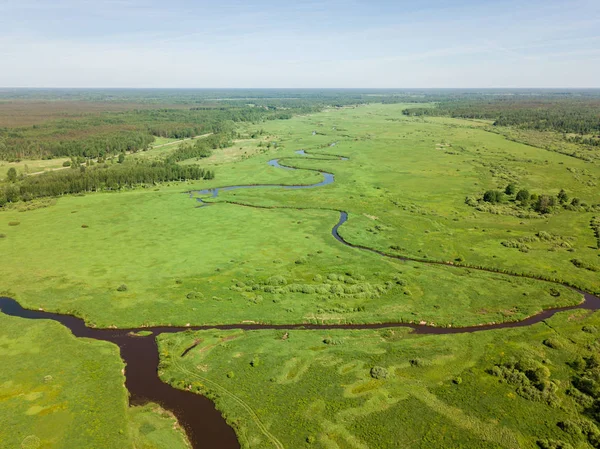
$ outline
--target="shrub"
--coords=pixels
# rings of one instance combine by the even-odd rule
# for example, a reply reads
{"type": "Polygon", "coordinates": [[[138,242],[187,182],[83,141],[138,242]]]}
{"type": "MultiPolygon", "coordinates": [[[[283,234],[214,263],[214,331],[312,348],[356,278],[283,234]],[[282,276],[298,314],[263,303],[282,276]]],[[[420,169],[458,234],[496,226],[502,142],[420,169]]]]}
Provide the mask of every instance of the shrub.
{"type": "Polygon", "coordinates": [[[268,285],[275,286],[286,285],[287,281],[284,277],[279,275],[269,277],[266,281],[268,285]]]}
{"type": "Polygon", "coordinates": [[[117,286],[117,291],[121,292],[129,290],[128,289],[128,288],[126,284],[121,284],[118,288],[117,286]]]}
{"type": "Polygon", "coordinates": [[[558,297],[560,296],[560,292],[555,288],[553,287],[549,289],[549,291],[550,295],[554,297],[558,297]]]}
{"type": "Polygon", "coordinates": [[[589,333],[596,333],[598,332],[598,328],[596,326],[592,325],[587,325],[582,327],[582,331],[589,333]]]}
{"type": "Polygon", "coordinates": [[[504,197],[504,193],[498,190],[489,190],[484,193],[483,199],[485,202],[492,203],[499,203],[503,201],[504,197]]]}
{"type": "Polygon", "coordinates": [[[416,367],[422,367],[426,366],[427,363],[423,360],[418,358],[414,358],[416,359],[411,359],[409,362],[411,366],[416,367]]]}
{"type": "Polygon", "coordinates": [[[516,185],[513,183],[511,183],[506,186],[505,191],[504,193],[507,195],[514,195],[516,192],[516,185]]]}
{"type": "Polygon", "coordinates": [[[576,356],[573,360],[567,363],[570,367],[577,371],[581,371],[585,369],[586,365],[586,363],[584,359],[580,356],[576,356]]]}
{"type": "Polygon", "coordinates": [[[563,189],[561,189],[559,193],[558,192],[557,197],[560,203],[563,204],[567,202],[568,200],[568,196],[565,190],[563,189]]]}
{"type": "Polygon", "coordinates": [[[235,376],[234,372],[232,371],[230,371],[227,373],[227,377],[230,378],[234,378],[235,376]]]}
{"type": "Polygon", "coordinates": [[[387,369],[384,368],[379,366],[375,366],[371,368],[370,373],[371,377],[377,379],[385,379],[387,378],[389,374],[387,370],[387,369]]]}
{"type": "Polygon", "coordinates": [[[198,292],[192,291],[193,292],[189,292],[186,296],[187,299],[195,299],[199,297],[199,296],[198,292]]]}
{"type": "Polygon", "coordinates": [[[536,442],[540,449],[572,449],[572,446],[568,443],[563,442],[561,441],[549,439],[541,439],[536,442]]]}
{"type": "Polygon", "coordinates": [[[16,226],[20,225],[20,222],[16,221],[10,221],[9,223],[8,221],[8,226],[16,226]]]}
{"type": "Polygon", "coordinates": [[[88,228],[90,227],[86,224],[82,224],[81,227],[84,228],[88,228]]]}
{"type": "Polygon", "coordinates": [[[62,165],[64,167],[70,167],[71,165],[71,161],[69,160],[65,161],[64,161],[62,165]]]}
{"type": "Polygon", "coordinates": [[[577,435],[582,433],[582,429],[581,428],[575,421],[569,420],[564,420],[566,421],[561,421],[557,423],[558,427],[565,432],[573,435],[577,435]]]}
{"type": "Polygon", "coordinates": [[[455,377],[452,381],[453,383],[458,385],[462,383],[462,378],[459,376],[455,377]]]}
{"type": "Polygon", "coordinates": [[[522,189],[517,192],[516,196],[516,200],[520,202],[524,205],[524,204],[528,203],[530,199],[530,195],[529,191],[525,189],[522,189]]]}
{"type": "Polygon", "coordinates": [[[553,349],[560,349],[564,347],[563,343],[558,339],[556,338],[549,338],[545,340],[544,339],[543,344],[546,346],[553,349]]]}
{"type": "Polygon", "coordinates": [[[256,354],[250,362],[250,365],[253,367],[258,367],[260,364],[260,360],[258,356],[256,354]]]}
{"type": "Polygon", "coordinates": [[[553,208],[556,204],[555,198],[547,195],[542,195],[538,197],[538,198],[534,206],[534,210],[542,214],[547,214],[551,212],[553,208]]]}
{"type": "Polygon", "coordinates": [[[0,239],[6,238],[6,234],[0,233],[0,239]]]}

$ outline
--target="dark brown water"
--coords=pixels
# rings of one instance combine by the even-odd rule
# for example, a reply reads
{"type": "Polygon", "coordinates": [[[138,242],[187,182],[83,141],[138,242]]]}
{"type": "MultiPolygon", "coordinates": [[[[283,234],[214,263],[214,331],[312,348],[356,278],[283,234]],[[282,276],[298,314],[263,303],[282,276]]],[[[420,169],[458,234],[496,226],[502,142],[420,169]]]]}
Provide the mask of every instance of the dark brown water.
{"type": "MultiPolygon", "coordinates": [[[[226,422],[210,400],[198,394],[176,389],[162,382],[157,375],[159,359],[155,335],[162,333],[171,333],[189,330],[222,329],[262,330],[271,329],[300,329],[313,330],[336,329],[378,329],[398,327],[409,327],[417,334],[445,334],[468,333],[490,330],[529,326],[549,318],[557,312],[579,309],[600,310],[600,297],[576,290],[584,296],[584,301],[579,305],[547,310],[521,321],[459,328],[449,328],[425,326],[408,323],[338,324],[324,325],[306,324],[284,325],[250,325],[246,324],[211,326],[181,327],[160,327],[133,329],[98,329],[86,327],[83,320],[73,316],[25,309],[13,299],[0,296],[0,310],[7,315],[30,319],[48,319],[56,321],[69,328],[75,336],[107,341],[116,344],[125,363],[126,386],[130,394],[130,404],[137,405],[152,402],[158,403],[164,408],[173,412],[186,431],[193,449],[212,448],[227,449],[240,447],[233,430],[226,422]],[[147,337],[131,336],[131,332],[152,331],[154,335],[147,337]]],[[[210,194],[215,198],[221,190],[262,187],[303,188],[314,188],[332,183],[334,179],[332,174],[318,171],[325,176],[322,182],[311,185],[273,185],[231,186],[195,192],[199,194],[210,194]]],[[[349,243],[339,235],[338,228],[348,220],[348,213],[340,210],[340,219],[332,229],[331,234],[342,244],[358,249],[373,252],[382,256],[405,260],[412,259],[388,254],[366,247],[349,243]]],[[[268,164],[280,168],[293,168],[272,160],[268,164]]],[[[443,262],[426,262],[453,266],[443,262]]],[[[482,268],[470,268],[486,271],[496,271],[482,268]]]]}

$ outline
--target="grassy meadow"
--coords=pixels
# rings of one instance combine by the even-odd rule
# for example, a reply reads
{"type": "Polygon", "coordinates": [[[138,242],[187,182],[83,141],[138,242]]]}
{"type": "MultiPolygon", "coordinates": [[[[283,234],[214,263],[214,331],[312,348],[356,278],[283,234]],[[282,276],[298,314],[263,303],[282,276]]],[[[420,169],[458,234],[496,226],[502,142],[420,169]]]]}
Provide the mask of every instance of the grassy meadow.
{"type": "MultiPolygon", "coordinates": [[[[334,108],[285,120],[238,123],[237,138],[230,148],[214,150],[210,157],[182,161],[215,171],[215,179],[171,183],[126,190],[24,202],[0,209],[0,295],[12,297],[28,308],[74,314],[99,327],[257,323],[374,323],[407,322],[453,327],[522,320],[547,308],[578,304],[583,297],[563,285],[500,273],[504,271],[566,282],[591,292],[600,292],[600,243],[592,225],[598,218],[598,164],[530,145],[536,134],[527,132],[527,145],[490,131],[491,121],[405,116],[401,111],[416,104],[369,105],[334,108]],[[556,196],[562,188],[582,205],[544,215],[519,209],[513,200],[492,206],[475,201],[490,189],[504,190],[509,183],[539,195],[556,196]],[[314,184],[323,180],[318,170],[335,174],[335,183],[312,189],[288,189],[277,186],[223,191],[215,198],[196,191],[223,186],[262,184],[314,184]],[[330,235],[342,209],[350,218],[338,231],[347,242],[415,260],[404,261],[345,246],[330,235]],[[276,157],[283,164],[308,170],[284,170],[266,164],[276,157]],[[487,267],[499,273],[474,270],[475,266],[487,267]],[[434,261],[452,262],[455,266],[434,265],[434,261]]],[[[547,448],[599,448],[600,432],[595,426],[598,389],[598,315],[574,310],[530,327],[451,335],[415,335],[406,329],[311,331],[204,331],[158,336],[163,381],[211,397],[236,431],[243,448],[385,448],[392,447],[547,448]]],[[[173,429],[173,419],[153,405],[128,409],[121,362],[114,345],[74,338],[57,323],[25,321],[0,315],[0,422],[0,447],[16,447],[185,447],[184,437],[173,429]]],[[[150,150],[126,156],[130,159],[162,160],[179,146],[175,139],[157,139],[150,150]]],[[[62,160],[40,161],[41,169],[62,165],[62,160]]],[[[9,167],[0,166],[0,179],[9,167]]]]}
{"type": "Polygon", "coordinates": [[[178,429],[174,418],[156,405],[148,404],[142,407],[129,407],[122,371],[124,367],[117,347],[109,343],[76,338],[60,324],[48,321],[33,321],[0,315],[0,355],[2,359],[0,376],[0,448],[8,448],[138,448],[151,449],[188,447],[184,433],[178,429]]]}
{"type": "MultiPolygon", "coordinates": [[[[341,236],[353,243],[422,260],[440,260],[561,279],[595,292],[600,289],[597,273],[571,263],[575,257],[593,269],[599,262],[596,239],[589,225],[593,212],[563,210],[553,215],[525,218],[481,211],[465,204],[465,198],[511,181],[535,191],[556,193],[562,185],[571,194],[593,205],[596,189],[588,183],[598,173],[594,164],[510,141],[481,129],[478,122],[443,118],[417,118],[401,116],[402,105],[371,105],[334,110],[261,124],[262,134],[242,141],[199,162],[217,172],[215,180],[167,184],[153,188],[61,198],[53,206],[25,211],[11,209],[0,212],[1,246],[5,257],[0,290],[29,307],[77,314],[96,326],[183,325],[252,322],[266,323],[408,321],[458,326],[521,319],[545,308],[580,302],[578,294],[547,283],[460,268],[434,266],[416,262],[401,262],[343,246],[329,234],[341,210],[349,211],[349,221],[340,228],[341,236]],[[277,169],[266,162],[277,157],[285,164],[334,172],[336,183],[313,189],[258,188],[227,191],[205,201],[218,203],[203,207],[185,191],[240,184],[314,184],[323,178],[315,171],[277,169]],[[542,231],[553,237],[531,242],[527,253],[502,244],[522,238],[534,239],[542,231]],[[306,149],[309,158],[295,154],[297,149],[306,149]],[[224,202],[234,202],[258,207],[245,207],[224,202]],[[331,155],[346,155],[347,161],[331,155]]],[[[248,125],[239,132],[250,136],[259,126],[248,125]]]]}
{"type": "Polygon", "coordinates": [[[160,376],[163,380],[179,388],[189,389],[211,397],[236,431],[243,448],[437,448],[586,448],[597,443],[600,432],[593,422],[594,414],[585,404],[594,399],[580,391],[582,372],[597,356],[600,315],[582,311],[559,313],[546,322],[525,328],[450,335],[414,335],[406,329],[386,329],[380,330],[204,331],[162,335],[158,337],[161,360],[160,376]],[[198,344],[183,356],[184,350],[198,344]]]}

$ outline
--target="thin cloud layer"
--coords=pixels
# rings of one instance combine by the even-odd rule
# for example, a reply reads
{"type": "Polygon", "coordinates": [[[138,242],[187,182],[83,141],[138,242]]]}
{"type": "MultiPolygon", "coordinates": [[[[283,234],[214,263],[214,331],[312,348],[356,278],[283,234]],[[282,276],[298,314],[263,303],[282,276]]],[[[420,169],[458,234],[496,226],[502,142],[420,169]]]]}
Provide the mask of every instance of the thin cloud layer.
{"type": "Polygon", "coordinates": [[[4,66],[0,73],[0,86],[15,87],[598,87],[600,68],[600,4],[584,0],[535,2],[497,1],[489,2],[459,1],[450,6],[440,1],[411,2],[363,1],[303,2],[295,6],[273,1],[215,2],[118,0],[106,1],[10,1],[0,4],[0,54],[4,66]]]}

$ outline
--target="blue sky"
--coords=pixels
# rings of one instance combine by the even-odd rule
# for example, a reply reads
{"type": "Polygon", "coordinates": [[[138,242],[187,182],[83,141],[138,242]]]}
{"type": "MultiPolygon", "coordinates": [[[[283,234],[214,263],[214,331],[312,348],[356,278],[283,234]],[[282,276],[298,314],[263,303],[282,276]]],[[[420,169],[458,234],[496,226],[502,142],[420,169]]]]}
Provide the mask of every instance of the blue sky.
{"type": "Polygon", "coordinates": [[[323,1],[223,0],[216,2],[180,0],[0,0],[0,86],[9,87],[438,87],[600,87],[600,0],[490,1],[481,0],[443,1],[355,1],[327,0],[323,1]]]}

